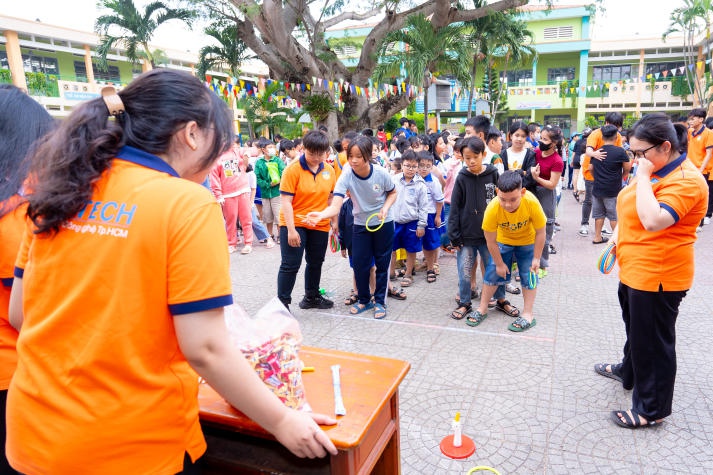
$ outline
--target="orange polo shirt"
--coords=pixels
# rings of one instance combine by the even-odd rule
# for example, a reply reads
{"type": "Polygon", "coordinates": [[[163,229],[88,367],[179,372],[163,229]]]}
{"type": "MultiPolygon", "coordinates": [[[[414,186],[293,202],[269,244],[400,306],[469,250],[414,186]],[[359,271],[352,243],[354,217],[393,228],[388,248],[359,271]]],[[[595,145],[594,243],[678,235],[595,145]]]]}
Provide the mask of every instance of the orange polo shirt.
{"type": "Polygon", "coordinates": [[[636,187],[637,177],[619,193],[617,201],[618,235],[616,250],[621,282],[630,287],[638,290],[656,292],[661,285],[664,291],[681,291],[691,289],[694,273],[694,244],[697,238],[696,229],[707,211],[708,195],[708,187],[703,177],[684,154],[657,172],[651,179],[654,194],[661,207],[670,213],[676,220],[672,226],[659,231],[646,231],[640,221],[636,208],[636,187]]]}
{"type": "Polygon", "coordinates": [[[23,279],[23,325],[17,345],[18,367],[10,386],[7,405],[7,456],[14,468],[27,475],[93,473],[107,475],[137,473],[172,475],[182,470],[185,452],[195,461],[207,448],[199,425],[198,378],[181,353],[174,327],[174,316],[224,307],[233,302],[227,245],[220,207],[207,188],[180,178],[161,158],[125,146],[96,184],[90,202],[55,235],[34,235],[28,226],[15,269],[15,277],[23,279]]]}
{"type": "Polygon", "coordinates": [[[17,362],[16,344],[19,333],[10,325],[8,312],[9,301],[13,280],[14,265],[20,245],[25,225],[26,204],[22,203],[22,198],[17,194],[2,203],[0,203],[0,209],[4,206],[7,211],[5,215],[0,218],[0,274],[0,322],[0,390],[7,390],[14,373],[17,362]]]}
{"type": "MultiPolygon", "coordinates": [[[[713,147],[713,131],[702,125],[698,131],[693,131],[689,130],[688,137],[688,142],[687,155],[690,160],[699,170],[705,158],[707,151],[713,147]]],[[[711,159],[703,173],[709,173],[713,167],[713,159],[711,159]]]]}
{"type": "MultiPolygon", "coordinates": [[[[320,211],[326,207],[335,187],[336,177],[334,168],[330,164],[320,163],[316,174],[310,170],[303,156],[298,160],[293,162],[284,170],[280,188],[281,194],[292,196],[292,204],[295,226],[329,232],[331,222],[327,219],[322,220],[313,228],[304,223],[297,215],[305,215],[313,211],[320,211]]],[[[279,226],[287,226],[282,209],[279,215],[279,226]]]]}
{"type": "MultiPolygon", "coordinates": [[[[581,164],[581,169],[585,180],[590,181],[594,181],[593,173],[588,169],[591,159],[586,153],[586,149],[590,147],[595,151],[602,147],[604,144],[601,129],[596,129],[591,132],[587,139],[585,150],[585,154],[582,155],[581,164]]],[[[617,138],[613,145],[621,147],[623,143],[621,135],[617,131],[617,138]]]]}

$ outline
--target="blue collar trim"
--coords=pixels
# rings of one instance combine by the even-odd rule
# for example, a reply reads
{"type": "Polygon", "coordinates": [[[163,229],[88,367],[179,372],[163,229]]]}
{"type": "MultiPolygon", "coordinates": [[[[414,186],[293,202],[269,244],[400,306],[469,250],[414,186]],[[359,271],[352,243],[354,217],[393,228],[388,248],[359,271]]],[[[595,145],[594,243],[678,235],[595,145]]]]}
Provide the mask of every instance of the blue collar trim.
{"type": "Polygon", "coordinates": [[[299,162],[303,170],[308,171],[313,175],[315,176],[321,172],[324,168],[324,164],[322,161],[319,165],[317,171],[313,173],[310,169],[306,161],[305,155],[304,154],[299,157],[299,162]]]}
{"type": "Polygon", "coordinates": [[[686,152],[678,158],[670,163],[666,165],[653,174],[660,179],[664,178],[673,171],[681,166],[681,164],[685,161],[687,157],[686,152]]]}
{"type": "Polygon", "coordinates": [[[706,129],[705,124],[701,126],[701,128],[697,131],[692,133],[692,137],[693,135],[694,137],[699,135],[706,129]]]}
{"type": "Polygon", "coordinates": [[[124,146],[119,151],[116,156],[121,159],[149,168],[166,173],[176,177],[180,175],[166,162],[157,156],[130,146],[124,146]]]}

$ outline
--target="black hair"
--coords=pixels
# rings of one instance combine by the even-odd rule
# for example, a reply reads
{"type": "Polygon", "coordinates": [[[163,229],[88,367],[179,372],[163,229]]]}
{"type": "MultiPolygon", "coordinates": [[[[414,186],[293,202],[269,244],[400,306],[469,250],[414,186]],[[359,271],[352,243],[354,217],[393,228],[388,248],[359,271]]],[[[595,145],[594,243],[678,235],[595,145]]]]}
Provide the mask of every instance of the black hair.
{"type": "Polygon", "coordinates": [[[326,126],[322,125],[321,124],[318,128],[318,130],[319,130],[326,133],[328,132],[328,128],[326,126]]]}
{"type": "Polygon", "coordinates": [[[384,131],[384,125],[380,125],[377,127],[377,131],[384,131]]]}
{"type": "Polygon", "coordinates": [[[687,148],[687,128],[681,124],[673,124],[668,116],[663,113],[653,113],[645,116],[634,124],[629,135],[629,136],[648,143],[654,146],[658,146],[667,141],[671,144],[671,150],[680,153],[685,153],[687,148]]]}
{"type": "Polygon", "coordinates": [[[465,139],[460,137],[456,139],[453,146],[454,151],[457,151],[462,154],[462,149],[465,139]]]}
{"type": "Polygon", "coordinates": [[[198,162],[195,172],[210,168],[217,157],[231,146],[234,134],[231,115],[224,101],[211,91],[197,78],[185,72],[168,69],[157,68],[136,78],[118,94],[126,110],[109,121],[109,111],[102,96],[80,104],[38,148],[33,155],[31,172],[36,178],[29,198],[28,215],[36,225],[38,234],[57,232],[63,224],[80,212],[91,198],[95,183],[108,168],[121,147],[127,145],[155,155],[165,154],[170,151],[176,135],[189,122],[194,121],[200,129],[213,132],[206,153],[198,162]]]}
{"type": "Polygon", "coordinates": [[[340,153],[344,151],[341,140],[337,140],[333,142],[332,147],[334,148],[335,152],[340,153]]]}
{"type": "MultiPolygon", "coordinates": [[[[293,141],[295,147],[298,147],[303,144],[303,139],[301,138],[297,138],[292,140],[292,143],[293,141]]],[[[321,129],[317,129],[320,131],[321,131],[321,129]]]]}
{"type": "Polygon", "coordinates": [[[535,122],[532,122],[527,125],[528,131],[528,135],[537,131],[537,128],[541,128],[541,126],[539,123],[535,122]]]}
{"type": "Polygon", "coordinates": [[[363,159],[367,162],[372,162],[372,163],[376,162],[372,159],[373,145],[371,138],[361,135],[357,135],[354,139],[350,141],[347,147],[347,155],[351,152],[352,148],[356,147],[360,152],[363,159]]]}
{"type": "Polygon", "coordinates": [[[418,135],[422,145],[426,146],[427,150],[432,153],[433,153],[435,144],[436,142],[432,140],[430,136],[428,135],[418,135]]]}
{"type": "Polygon", "coordinates": [[[619,112],[609,112],[605,114],[605,123],[607,123],[615,126],[618,128],[623,126],[623,115],[619,112]]]}
{"type": "Polygon", "coordinates": [[[485,141],[486,143],[491,141],[492,140],[501,139],[502,137],[500,130],[493,126],[491,126],[485,136],[486,140],[485,141]]]}
{"type": "Polygon", "coordinates": [[[400,125],[402,125],[402,126],[409,121],[406,117],[401,117],[399,120],[400,125]]]}
{"type": "Polygon", "coordinates": [[[523,131],[525,133],[525,137],[529,135],[529,127],[525,122],[521,121],[515,121],[510,125],[509,132],[510,137],[519,130],[523,131]]]}
{"type": "Polygon", "coordinates": [[[357,132],[353,131],[347,131],[344,135],[341,140],[343,141],[345,140],[350,142],[354,139],[359,135],[357,132]]]}
{"type": "Polygon", "coordinates": [[[275,143],[271,140],[263,137],[258,140],[257,147],[260,149],[262,149],[274,144],[275,143]]]}
{"type": "Polygon", "coordinates": [[[705,108],[693,108],[688,114],[687,118],[694,117],[699,117],[703,119],[705,119],[707,115],[707,112],[705,108]]]}
{"type": "Polygon", "coordinates": [[[295,144],[292,140],[286,139],[284,139],[280,142],[279,147],[280,145],[280,150],[284,152],[288,150],[291,150],[295,148],[295,144]]]}
{"type": "Polygon", "coordinates": [[[373,137],[374,135],[374,133],[372,129],[368,128],[362,130],[361,134],[365,136],[373,137]]]}
{"type": "Polygon", "coordinates": [[[676,122],[687,123],[687,121],[690,116],[691,115],[680,115],[673,121],[676,122]]]}
{"type": "Polygon", "coordinates": [[[416,152],[410,149],[404,152],[401,156],[402,163],[408,161],[412,161],[418,163],[418,157],[416,152]]]}
{"type": "Polygon", "coordinates": [[[418,146],[422,143],[419,135],[413,135],[407,139],[409,146],[409,147],[413,148],[414,146],[418,146]]]}
{"type": "MultiPolygon", "coordinates": [[[[378,138],[374,136],[370,136],[370,140],[371,139],[373,144],[379,148],[379,150],[383,149],[383,144],[378,138]]],[[[369,137],[368,135],[367,137],[369,137]]]]}
{"type": "Polygon", "coordinates": [[[704,122],[706,126],[706,128],[713,129],[713,117],[708,117],[704,122]]]}
{"type": "Polygon", "coordinates": [[[330,148],[329,139],[326,133],[318,130],[310,130],[302,137],[302,142],[305,150],[314,153],[323,153],[328,152],[330,148]]]}
{"type": "Polygon", "coordinates": [[[503,172],[500,176],[498,180],[497,187],[501,192],[505,193],[521,189],[522,187],[522,175],[520,170],[508,170],[503,172]]]}
{"type": "Polygon", "coordinates": [[[602,127],[601,130],[602,136],[604,140],[611,141],[617,138],[618,130],[616,126],[610,124],[602,127]]]}
{"type": "Polygon", "coordinates": [[[465,127],[472,127],[476,133],[482,133],[484,137],[487,133],[491,125],[491,121],[487,116],[483,115],[479,115],[466,120],[465,127]]]}
{"type": "Polygon", "coordinates": [[[551,125],[547,124],[541,131],[547,131],[550,139],[558,152],[558,154],[563,145],[564,141],[563,134],[561,128],[555,125],[551,125]]]}
{"type": "Polygon", "coordinates": [[[421,151],[416,153],[418,160],[419,163],[424,162],[424,161],[429,162],[432,164],[434,163],[434,157],[432,153],[427,151],[421,151]]]}
{"type": "Polygon", "coordinates": [[[402,154],[407,150],[410,145],[410,144],[409,140],[402,137],[396,140],[395,145],[396,149],[398,150],[400,154],[402,154]]]}
{"type": "Polygon", "coordinates": [[[19,192],[27,176],[29,165],[28,157],[36,143],[54,127],[54,121],[47,111],[37,102],[19,88],[8,84],[0,84],[0,178],[0,218],[13,210],[17,203],[11,204],[8,199],[19,192]]]}
{"type": "Polygon", "coordinates": [[[478,137],[471,136],[464,139],[460,146],[460,150],[463,155],[463,149],[467,148],[476,154],[480,154],[484,153],[485,149],[485,142],[478,137]]]}

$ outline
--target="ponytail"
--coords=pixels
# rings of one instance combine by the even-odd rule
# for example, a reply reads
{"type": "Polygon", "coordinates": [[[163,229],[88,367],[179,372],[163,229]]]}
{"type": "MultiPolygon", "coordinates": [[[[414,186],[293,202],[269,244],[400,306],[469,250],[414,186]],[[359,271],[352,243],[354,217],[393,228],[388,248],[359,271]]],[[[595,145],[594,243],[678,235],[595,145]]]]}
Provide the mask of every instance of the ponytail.
{"type": "Polygon", "coordinates": [[[195,121],[200,128],[213,129],[213,142],[199,164],[203,168],[209,167],[216,157],[231,145],[233,135],[231,119],[226,104],[196,78],[187,73],[164,69],[156,69],[140,76],[118,94],[125,109],[111,120],[107,104],[102,97],[82,103],[62,123],[58,130],[44,141],[33,155],[32,166],[33,190],[29,198],[28,215],[37,227],[37,233],[56,233],[61,226],[84,208],[93,194],[95,184],[107,169],[121,147],[127,145],[155,155],[163,154],[169,151],[174,134],[188,122],[195,121]]]}

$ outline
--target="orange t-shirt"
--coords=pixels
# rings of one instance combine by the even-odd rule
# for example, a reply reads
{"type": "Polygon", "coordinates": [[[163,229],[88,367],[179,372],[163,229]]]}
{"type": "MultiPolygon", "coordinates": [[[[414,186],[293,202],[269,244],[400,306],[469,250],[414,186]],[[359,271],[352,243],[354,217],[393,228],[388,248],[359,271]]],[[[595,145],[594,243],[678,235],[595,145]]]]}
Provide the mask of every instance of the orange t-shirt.
{"type": "MultiPolygon", "coordinates": [[[[585,150],[585,154],[582,155],[581,164],[581,169],[585,180],[590,181],[594,181],[593,173],[588,169],[591,159],[586,153],[586,149],[590,147],[595,151],[602,147],[604,144],[601,129],[596,129],[591,132],[587,139],[585,150]]],[[[617,133],[617,138],[613,145],[620,147],[623,145],[621,134],[617,133]]]]}
{"type": "Polygon", "coordinates": [[[130,147],[124,147],[96,184],[90,203],[54,235],[34,235],[28,225],[16,265],[15,278],[23,278],[23,325],[17,345],[18,366],[10,387],[7,405],[7,456],[14,468],[25,474],[71,474],[88,472],[108,475],[133,473],[172,474],[182,471],[185,452],[195,461],[207,448],[199,425],[198,379],[180,350],[174,327],[174,316],[220,308],[233,303],[227,244],[220,207],[207,188],[180,178],[162,159],[130,147]]]}
{"type": "Polygon", "coordinates": [[[637,290],[655,292],[662,286],[664,291],[679,291],[688,290],[692,285],[694,273],[694,244],[696,240],[696,229],[707,211],[708,195],[708,187],[702,176],[684,154],[657,172],[652,178],[652,185],[654,194],[661,207],[670,212],[676,221],[671,227],[658,231],[646,231],[640,221],[636,208],[636,189],[638,177],[634,178],[631,183],[620,192],[617,199],[618,233],[616,255],[620,270],[619,276],[622,283],[637,290]]]}
{"type": "MultiPolygon", "coordinates": [[[[700,169],[701,166],[709,149],[713,148],[713,131],[707,128],[703,125],[696,133],[689,130],[688,141],[687,156],[696,167],[700,169]]],[[[711,159],[703,173],[709,173],[713,167],[713,159],[711,159]]]]}
{"type": "MultiPolygon", "coordinates": [[[[329,232],[331,222],[327,219],[322,220],[313,228],[304,223],[297,215],[305,215],[313,211],[320,211],[325,208],[334,189],[336,181],[335,171],[330,164],[321,163],[316,174],[311,172],[303,156],[298,160],[294,161],[284,170],[280,187],[281,194],[293,196],[292,204],[295,226],[329,232]]],[[[282,208],[279,215],[279,226],[287,226],[282,208]]]]}
{"type": "Polygon", "coordinates": [[[7,390],[15,370],[17,361],[16,344],[19,333],[9,324],[9,301],[13,280],[13,272],[25,225],[26,203],[22,203],[22,199],[18,194],[0,204],[1,209],[4,205],[8,211],[0,220],[0,276],[0,390],[7,390]]]}
{"type": "Polygon", "coordinates": [[[334,168],[336,179],[339,179],[339,175],[340,176],[345,164],[347,163],[347,153],[345,152],[340,152],[337,157],[337,158],[334,163],[334,168]]]}

